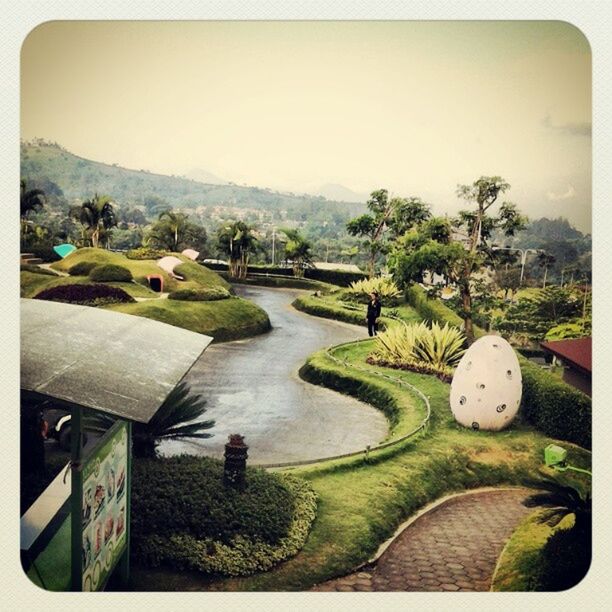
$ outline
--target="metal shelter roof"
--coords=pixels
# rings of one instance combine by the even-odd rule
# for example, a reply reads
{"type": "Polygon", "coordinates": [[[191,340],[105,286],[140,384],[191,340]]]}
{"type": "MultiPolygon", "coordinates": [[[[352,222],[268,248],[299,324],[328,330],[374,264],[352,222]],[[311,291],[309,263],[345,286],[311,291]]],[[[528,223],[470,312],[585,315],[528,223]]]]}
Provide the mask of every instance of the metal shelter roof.
{"type": "Polygon", "coordinates": [[[582,372],[591,376],[592,370],[592,340],[590,336],[585,338],[569,339],[555,341],[541,342],[542,348],[550,352],[582,372]]]}
{"type": "Polygon", "coordinates": [[[21,389],[67,403],[97,410],[129,420],[146,423],[152,418],[171,391],[180,381],[211,342],[211,337],[140,317],[98,308],[31,299],[21,299],[21,389]]]}

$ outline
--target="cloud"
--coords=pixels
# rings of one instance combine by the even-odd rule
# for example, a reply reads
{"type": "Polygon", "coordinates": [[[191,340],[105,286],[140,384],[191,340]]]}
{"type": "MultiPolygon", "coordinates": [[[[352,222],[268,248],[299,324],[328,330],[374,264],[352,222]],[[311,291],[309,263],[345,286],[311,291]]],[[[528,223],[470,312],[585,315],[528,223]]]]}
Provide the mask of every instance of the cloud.
{"type": "Polygon", "coordinates": [[[559,133],[564,133],[577,136],[591,136],[592,132],[592,126],[590,122],[570,122],[555,124],[554,125],[549,114],[542,121],[543,126],[559,133]]]}
{"type": "Polygon", "coordinates": [[[567,189],[564,193],[558,194],[553,193],[555,192],[549,191],[547,192],[547,196],[548,200],[553,201],[558,201],[570,199],[574,197],[576,193],[575,189],[572,185],[568,185],[567,189]]]}

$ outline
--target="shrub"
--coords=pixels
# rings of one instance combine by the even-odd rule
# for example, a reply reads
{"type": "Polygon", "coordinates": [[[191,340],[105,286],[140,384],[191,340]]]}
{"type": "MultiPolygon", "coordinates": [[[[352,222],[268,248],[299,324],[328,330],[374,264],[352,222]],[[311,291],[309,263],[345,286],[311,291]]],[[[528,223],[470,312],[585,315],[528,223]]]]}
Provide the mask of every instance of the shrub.
{"type": "Polygon", "coordinates": [[[421,316],[425,320],[442,324],[447,322],[451,325],[461,328],[463,324],[463,320],[454,312],[438,300],[433,298],[428,298],[425,292],[420,286],[415,284],[409,287],[406,291],[406,300],[421,316]]]}
{"type": "Polygon", "coordinates": [[[31,253],[36,257],[41,259],[41,260],[46,263],[58,261],[62,258],[53,250],[53,247],[49,245],[33,245],[27,247],[27,251],[31,253]]]}
{"type": "Polygon", "coordinates": [[[84,305],[93,306],[108,304],[134,302],[135,300],[122,289],[101,284],[78,284],[74,284],[60,285],[46,289],[34,296],[34,299],[39,299],[84,305]]]}
{"type": "Polygon", "coordinates": [[[519,355],[523,380],[523,390],[521,410],[526,420],[534,425],[537,429],[550,436],[575,443],[585,448],[591,449],[592,403],[589,397],[571,386],[555,378],[548,372],[519,355]]]}
{"type": "Polygon", "coordinates": [[[69,275],[74,276],[88,276],[93,269],[99,265],[97,262],[89,261],[80,261],[69,268],[68,271],[69,275]]]}
{"type": "Polygon", "coordinates": [[[446,324],[442,327],[434,321],[429,328],[424,322],[410,325],[405,324],[392,327],[375,337],[375,348],[369,357],[369,362],[393,367],[397,367],[441,374],[444,380],[452,377],[452,369],[458,362],[464,352],[463,346],[465,339],[463,335],[456,327],[452,327],[446,324]]]}
{"type": "Polygon", "coordinates": [[[230,292],[226,289],[222,287],[207,287],[209,288],[191,289],[181,289],[173,292],[168,295],[168,299],[190,301],[213,301],[231,298],[230,292]]]}
{"type": "Polygon", "coordinates": [[[368,277],[365,273],[340,270],[322,270],[314,268],[309,268],[305,270],[305,277],[309,279],[316,280],[344,287],[348,287],[352,282],[361,280],[368,277]]]}
{"type": "Polygon", "coordinates": [[[20,271],[30,272],[32,273],[51,276],[56,276],[54,277],[60,276],[55,272],[47,268],[41,268],[40,266],[29,264],[20,264],[20,271]]]}
{"type": "Polygon", "coordinates": [[[94,267],[89,273],[89,277],[92,281],[99,282],[131,282],[133,277],[131,271],[123,266],[114,264],[102,264],[94,267]]]}
{"type": "Polygon", "coordinates": [[[125,254],[128,259],[137,260],[156,260],[168,255],[167,251],[146,247],[138,247],[140,248],[129,249],[125,254]]]}
{"type": "Polygon", "coordinates": [[[186,568],[207,572],[242,575],[269,568],[277,562],[297,552],[304,542],[313,519],[316,505],[315,494],[305,482],[254,468],[247,468],[246,485],[243,491],[223,486],[223,463],[217,460],[186,455],[172,458],[140,460],[134,464],[132,499],[133,508],[132,531],[133,555],[138,562],[150,566],[168,564],[179,569],[186,568]]]}
{"type": "Polygon", "coordinates": [[[360,298],[364,301],[368,300],[370,294],[374,292],[378,293],[379,297],[387,303],[396,303],[401,296],[401,292],[391,278],[378,277],[352,282],[347,291],[347,295],[360,298]]]}

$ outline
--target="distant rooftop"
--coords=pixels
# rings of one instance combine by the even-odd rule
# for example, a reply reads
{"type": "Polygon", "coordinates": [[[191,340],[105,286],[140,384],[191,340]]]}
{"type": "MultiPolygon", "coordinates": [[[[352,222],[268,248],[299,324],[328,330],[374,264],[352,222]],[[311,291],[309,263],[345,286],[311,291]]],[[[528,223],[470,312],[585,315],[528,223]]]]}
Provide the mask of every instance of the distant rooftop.
{"type": "Polygon", "coordinates": [[[67,403],[97,410],[130,420],[146,423],[152,418],[171,391],[182,379],[213,339],[210,337],[144,318],[97,308],[33,299],[21,299],[21,390],[67,403]]]}
{"type": "Polygon", "coordinates": [[[541,343],[542,348],[548,351],[565,362],[586,374],[591,375],[592,371],[592,337],[586,337],[584,338],[572,339],[544,342],[541,343]]]}

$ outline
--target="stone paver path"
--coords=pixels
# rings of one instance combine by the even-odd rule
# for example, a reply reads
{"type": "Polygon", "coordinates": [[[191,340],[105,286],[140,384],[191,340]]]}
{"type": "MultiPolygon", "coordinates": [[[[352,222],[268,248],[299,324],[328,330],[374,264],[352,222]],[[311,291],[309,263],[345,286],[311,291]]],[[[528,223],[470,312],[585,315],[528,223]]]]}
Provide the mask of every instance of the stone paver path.
{"type": "Polygon", "coordinates": [[[462,495],[450,499],[419,517],[396,538],[383,554],[373,568],[323,583],[314,587],[315,591],[489,591],[495,566],[505,544],[520,521],[530,510],[520,503],[529,493],[525,490],[497,490],[462,495]]]}

